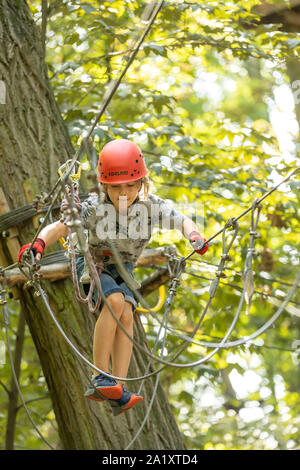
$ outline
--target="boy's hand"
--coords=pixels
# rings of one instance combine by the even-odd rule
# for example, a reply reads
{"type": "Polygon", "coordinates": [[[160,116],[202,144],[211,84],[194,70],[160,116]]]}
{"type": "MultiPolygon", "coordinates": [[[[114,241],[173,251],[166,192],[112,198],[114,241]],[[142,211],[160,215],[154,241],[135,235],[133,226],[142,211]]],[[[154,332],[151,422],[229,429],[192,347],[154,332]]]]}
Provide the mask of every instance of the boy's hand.
{"type": "MultiPolygon", "coordinates": [[[[41,258],[45,247],[45,243],[43,239],[37,238],[34,243],[32,247],[32,250],[35,256],[36,261],[39,261],[41,258]]],[[[20,250],[19,253],[18,258],[18,262],[21,262],[22,258],[23,255],[26,250],[26,249],[30,248],[31,244],[30,242],[29,244],[23,245],[20,250]]]]}
{"type": "Polygon", "coordinates": [[[202,237],[201,236],[198,231],[194,231],[190,233],[189,238],[191,244],[194,250],[198,253],[202,255],[205,254],[208,249],[209,246],[207,242],[204,246],[203,243],[207,240],[202,237]]]}

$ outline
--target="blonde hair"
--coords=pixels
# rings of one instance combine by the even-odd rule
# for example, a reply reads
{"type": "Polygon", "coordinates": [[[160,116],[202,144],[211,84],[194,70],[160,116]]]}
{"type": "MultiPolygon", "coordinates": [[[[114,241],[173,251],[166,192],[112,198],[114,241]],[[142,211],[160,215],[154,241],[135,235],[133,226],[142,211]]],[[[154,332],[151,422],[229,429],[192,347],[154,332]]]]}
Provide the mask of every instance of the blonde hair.
{"type": "Polygon", "coordinates": [[[145,177],[141,178],[142,187],[139,192],[139,195],[142,200],[146,200],[148,197],[149,191],[150,193],[150,188],[151,184],[150,180],[148,176],[143,176],[145,177]],[[141,190],[143,190],[142,194],[142,198],[141,195],[141,190]]]}
{"type": "MultiPolygon", "coordinates": [[[[148,176],[144,176],[144,177],[138,180],[134,181],[136,183],[140,181],[141,183],[141,187],[139,190],[139,196],[140,200],[147,200],[150,189],[151,184],[150,180],[148,176]]],[[[104,193],[105,197],[107,196],[107,190],[108,184],[104,183],[99,183],[100,189],[100,191],[104,193]]]]}

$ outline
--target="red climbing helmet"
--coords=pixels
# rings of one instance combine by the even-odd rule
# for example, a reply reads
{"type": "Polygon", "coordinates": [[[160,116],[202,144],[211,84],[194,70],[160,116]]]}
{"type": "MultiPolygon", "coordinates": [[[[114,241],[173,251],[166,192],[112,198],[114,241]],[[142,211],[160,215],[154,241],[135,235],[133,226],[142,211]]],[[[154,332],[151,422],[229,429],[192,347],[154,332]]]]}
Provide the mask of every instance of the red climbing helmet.
{"type": "Polygon", "coordinates": [[[100,153],[98,163],[98,179],[101,183],[116,184],[124,183],[137,180],[144,177],[148,173],[141,150],[135,143],[126,139],[116,139],[106,144],[100,153]]]}

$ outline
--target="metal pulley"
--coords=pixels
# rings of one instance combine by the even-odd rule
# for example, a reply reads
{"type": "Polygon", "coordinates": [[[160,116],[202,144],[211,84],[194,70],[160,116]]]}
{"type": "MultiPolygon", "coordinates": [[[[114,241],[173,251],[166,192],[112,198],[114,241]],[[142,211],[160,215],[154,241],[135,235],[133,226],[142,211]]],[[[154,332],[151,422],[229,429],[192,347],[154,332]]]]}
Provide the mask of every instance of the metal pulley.
{"type": "Polygon", "coordinates": [[[68,174],[68,177],[73,181],[74,185],[78,185],[81,176],[82,166],[80,162],[76,160],[71,167],[72,161],[71,159],[69,160],[59,167],[58,172],[58,173],[62,181],[64,177],[64,176],[68,174]],[[71,171],[70,173],[70,167],[71,171]]]}
{"type": "MultiPolygon", "coordinates": [[[[79,182],[81,176],[82,166],[80,162],[76,160],[71,167],[72,160],[67,160],[64,164],[60,166],[58,170],[58,175],[62,181],[67,174],[69,178],[70,178],[75,188],[78,186],[79,182]]],[[[68,241],[64,238],[62,237],[59,241],[62,246],[65,250],[68,250],[69,245],[68,241]]]]}

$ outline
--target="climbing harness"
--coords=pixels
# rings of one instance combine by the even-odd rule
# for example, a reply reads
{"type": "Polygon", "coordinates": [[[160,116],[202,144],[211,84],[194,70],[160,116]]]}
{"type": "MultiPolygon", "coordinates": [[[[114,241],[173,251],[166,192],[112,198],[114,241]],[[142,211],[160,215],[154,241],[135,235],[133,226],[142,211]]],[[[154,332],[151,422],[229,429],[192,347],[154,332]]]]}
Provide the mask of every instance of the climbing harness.
{"type": "MultiPolygon", "coordinates": [[[[61,181],[64,181],[64,176],[67,172],[69,173],[69,177],[73,184],[76,189],[78,186],[82,170],[82,166],[80,162],[75,160],[75,164],[71,166],[71,160],[67,160],[67,162],[60,166],[58,170],[59,178],[60,176],[61,181]]],[[[68,242],[62,237],[59,241],[63,248],[66,250],[68,249],[68,242]]]]}
{"type": "MultiPolygon", "coordinates": [[[[163,308],[166,297],[165,289],[164,285],[161,286],[159,286],[159,298],[155,307],[152,307],[151,310],[153,312],[157,312],[163,308]]],[[[135,309],[139,312],[148,312],[148,309],[142,307],[138,307],[135,309]]]]}

